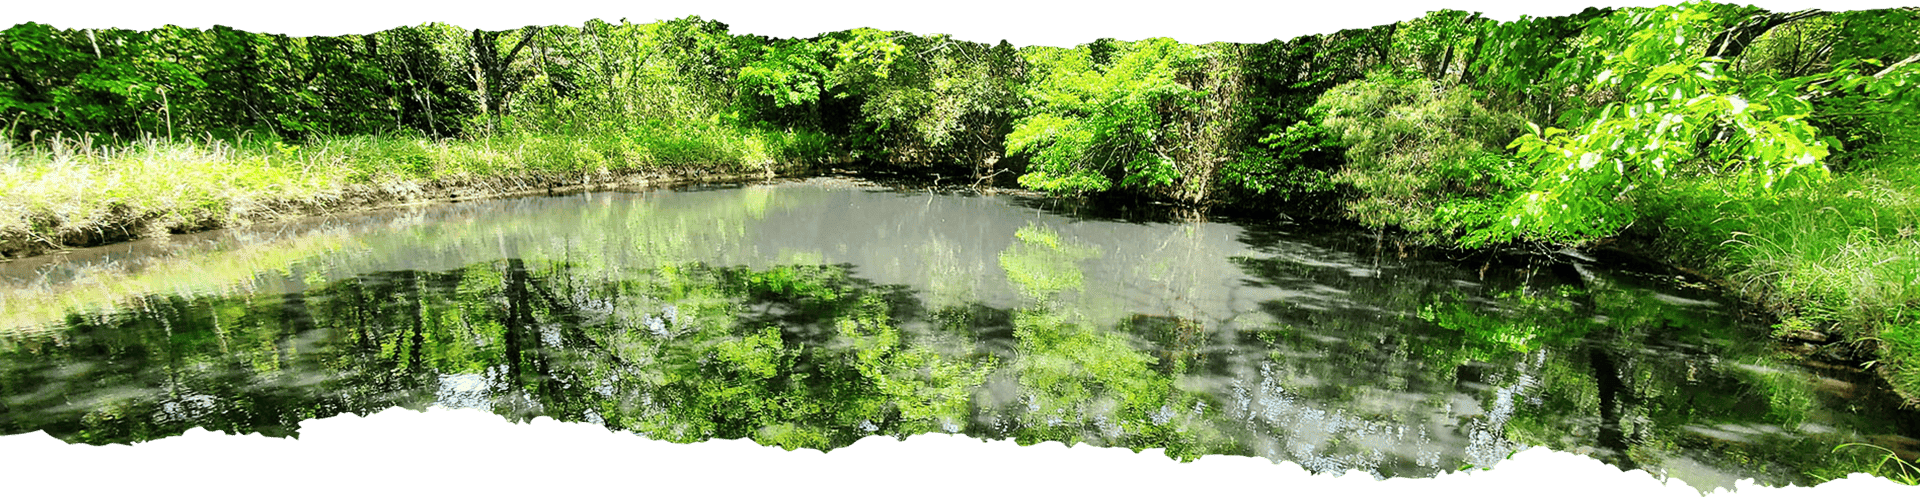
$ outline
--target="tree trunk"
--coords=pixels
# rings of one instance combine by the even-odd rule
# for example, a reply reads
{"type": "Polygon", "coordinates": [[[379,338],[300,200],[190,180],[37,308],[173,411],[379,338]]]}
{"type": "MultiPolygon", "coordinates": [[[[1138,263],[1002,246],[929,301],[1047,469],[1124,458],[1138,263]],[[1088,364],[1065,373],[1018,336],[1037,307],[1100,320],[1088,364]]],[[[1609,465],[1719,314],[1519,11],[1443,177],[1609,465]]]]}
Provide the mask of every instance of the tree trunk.
{"type": "Polygon", "coordinates": [[[1474,26],[1475,40],[1462,62],[1463,65],[1459,82],[1463,85],[1472,85],[1475,81],[1474,65],[1479,61],[1487,37],[1485,22],[1476,22],[1474,26]]]}
{"type": "Polygon", "coordinates": [[[498,34],[475,29],[471,33],[469,46],[470,62],[470,74],[474,89],[474,94],[481,110],[491,115],[494,108],[493,100],[490,91],[494,86],[492,75],[496,56],[495,44],[498,34]]]}
{"type": "MultiPolygon", "coordinates": [[[[382,60],[377,35],[370,33],[363,36],[362,40],[366,61],[381,69],[381,73],[386,74],[386,65],[382,60]]],[[[395,105],[401,102],[404,98],[394,78],[389,77],[380,83],[386,97],[395,105]]],[[[404,106],[398,106],[387,110],[397,130],[404,127],[404,106]]]]}
{"type": "Polygon", "coordinates": [[[1379,42],[1376,46],[1377,52],[1376,61],[1375,66],[1389,66],[1392,64],[1391,55],[1393,40],[1399,26],[1397,23],[1388,25],[1385,29],[1384,36],[1379,37],[1379,42]]]}
{"type": "Polygon", "coordinates": [[[501,32],[487,32],[477,29],[471,32],[469,49],[472,56],[472,72],[475,90],[481,109],[495,119],[503,115],[508,97],[513,89],[508,78],[508,70],[521,52],[530,44],[539,31],[538,26],[522,29],[520,40],[504,55],[499,52],[498,39],[501,32]]]}

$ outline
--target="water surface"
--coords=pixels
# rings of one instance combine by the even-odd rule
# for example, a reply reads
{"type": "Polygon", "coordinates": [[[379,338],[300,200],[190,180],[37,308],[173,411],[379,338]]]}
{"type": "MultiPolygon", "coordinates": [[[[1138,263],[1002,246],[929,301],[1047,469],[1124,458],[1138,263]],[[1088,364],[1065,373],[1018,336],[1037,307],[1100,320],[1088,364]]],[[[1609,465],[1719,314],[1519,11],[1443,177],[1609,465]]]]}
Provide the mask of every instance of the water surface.
{"type": "Polygon", "coordinates": [[[831,449],[867,436],[947,432],[987,438],[1160,449],[1177,458],[1230,453],[1292,461],[1314,471],[1416,477],[1495,464],[1517,449],[1540,444],[1712,488],[1749,476],[1771,485],[1812,483],[1869,457],[1829,450],[1849,441],[1920,450],[1917,412],[1897,409],[1878,382],[1847,369],[1796,365],[1767,339],[1767,326],[1741,317],[1726,298],[1680,280],[1585,256],[1458,262],[1382,242],[1371,232],[1282,221],[1182,218],[1150,210],[1118,211],[1038,198],[884,189],[833,179],[509,199],[403,209],[96,248],[0,264],[6,323],[0,332],[0,435],[43,430],[71,442],[120,443],[168,437],[194,427],[290,436],[301,420],[394,407],[474,407],[518,419],[545,415],[682,442],[747,437],[768,445],[831,449]]]}

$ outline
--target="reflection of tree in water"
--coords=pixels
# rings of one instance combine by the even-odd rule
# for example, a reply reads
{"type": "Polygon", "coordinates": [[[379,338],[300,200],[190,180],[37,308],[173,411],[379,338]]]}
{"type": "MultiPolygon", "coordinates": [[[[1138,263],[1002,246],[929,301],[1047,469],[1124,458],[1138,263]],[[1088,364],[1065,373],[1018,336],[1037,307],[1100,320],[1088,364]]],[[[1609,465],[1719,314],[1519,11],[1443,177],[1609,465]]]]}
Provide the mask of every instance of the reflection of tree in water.
{"type": "Polygon", "coordinates": [[[894,306],[911,306],[908,293],[852,279],[842,267],[782,266],[763,271],[693,265],[646,270],[635,279],[586,284],[567,277],[564,263],[537,265],[509,258],[443,273],[395,272],[372,274],[277,298],[199,299],[189,302],[153,297],[139,313],[75,319],[67,345],[26,344],[7,352],[3,378],[10,407],[3,426],[8,433],[44,429],[64,439],[98,443],[136,441],[176,434],[192,426],[284,436],[302,419],[397,406],[479,406],[520,420],[536,415],[593,421],[673,440],[746,437],[789,446],[838,447],[870,433],[914,434],[965,421],[968,395],[994,361],[990,357],[937,354],[894,327],[894,306]]]}
{"type": "Polygon", "coordinates": [[[1897,429],[1900,411],[1889,407],[1856,415],[1820,410],[1846,406],[1837,395],[1813,395],[1808,381],[1842,374],[1813,375],[1778,359],[1761,332],[1738,322],[1711,297],[1586,269],[1591,263],[1561,264],[1530,273],[1489,275],[1445,263],[1366,258],[1365,242],[1284,226],[1251,229],[1243,239],[1269,255],[1237,258],[1252,287],[1274,290],[1281,298],[1260,304],[1276,321],[1270,326],[1242,329],[1240,340],[1262,347],[1233,360],[1233,408],[1251,424],[1235,438],[1267,456],[1295,460],[1317,471],[1370,466],[1397,475],[1421,474],[1458,465],[1489,466],[1517,447],[1539,445],[1587,454],[1625,468],[1644,468],[1707,488],[1731,485],[1739,477],[1758,477],[1763,483],[1814,482],[1808,474],[1835,468],[1831,446],[1877,433],[1914,433],[1897,429]]]}
{"type": "MultiPolygon", "coordinates": [[[[1840,412],[1803,371],[1772,359],[1705,299],[1667,295],[1608,279],[1488,281],[1445,263],[1374,262],[1333,243],[1275,239],[1258,255],[1236,257],[1245,290],[1277,291],[1254,312],[1267,321],[1228,323],[1188,309],[1115,307],[1090,290],[1102,276],[1088,271],[1111,251],[1034,224],[1020,230],[996,260],[1021,302],[1001,308],[972,301],[965,286],[931,293],[858,279],[850,266],[780,265],[757,269],[682,262],[625,270],[603,263],[509,258],[442,272],[395,271],[365,274],[281,296],[217,298],[145,297],[124,314],[72,316],[61,334],[16,341],[0,350],[0,433],[45,430],[66,440],[100,443],[148,440],[199,427],[287,435],[303,419],[392,407],[471,406],[522,420],[536,415],[591,422],[674,441],[748,437],[773,446],[833,448],[865,436],[947,431],[992,438],[1164,449],[1179,458],[1226,452],[1292,460],[1318,471],[1366,470],[1385,475],[1427,475],[1465,465],[1491,465],[1520,445],[1542,444],[1699,481],[1699,469],[1800,481],[1834,443],[1912,432],[1840,412]]],[[[1205,278],[1192,266],[1145,270],[1187,286],[1205,278]]],[[[936,245],[921,250],[935,256],[952,253],[936,245]]],[[[952,262],[933,279],[960,272],[952,262]]]]}
{"type": "Polygon", "coordinates": [[[1206,353],[1204,345],[1208,332],[1202,322],[1178,316],[1134,314],[1123,323],[1134,338],[1146,340],[1154,345],[1152,353],[1158,361],[1155,368],[1163,374],[1169,375],[1186,372],[1187,367],[1204,360],[1206,353]]]}

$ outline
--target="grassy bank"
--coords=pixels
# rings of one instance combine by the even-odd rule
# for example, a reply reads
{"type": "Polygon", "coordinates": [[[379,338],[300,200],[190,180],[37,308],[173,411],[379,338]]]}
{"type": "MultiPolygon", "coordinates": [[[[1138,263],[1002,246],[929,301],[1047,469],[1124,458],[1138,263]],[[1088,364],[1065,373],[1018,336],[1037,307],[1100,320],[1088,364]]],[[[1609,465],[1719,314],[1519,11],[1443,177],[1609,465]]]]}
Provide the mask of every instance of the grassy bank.
{"type": "Polygon", "coordinates": [[[1852,170],[1838,173],[1831,182],[1787,190],[1774,197],[1730,201],[1712,193],[1722,191],[1708,179],[1672,191],[1658,244],[1680,264],[1700,266],[1702,272],[1724,278],[1738,292],[1768,307],[1779,316],[1775,337],[1818,344],[1820,350],[1847,358],[1865,358],[1911,404],[1920,403],[1920,233],[1920,159],[1891,155],[1855,165],[1852,170]]]}
{"type": "Polygon", "coordinates": [[[390,134],[317,138],[295,146],[272,140],[143,140],[114,144],[57,137],[35,145],[0,144],[0,257],[28,257],[66,246],[89,246],[167,233],[182,233],[371,206],[389,205],[450,196],[480,196],[544,188],[712,175],[779,174],[830,160],[826,139],[816,134],[770,132],[698,125],[568,135],[502,134],[469,140],[436,140],[390,134]]]}

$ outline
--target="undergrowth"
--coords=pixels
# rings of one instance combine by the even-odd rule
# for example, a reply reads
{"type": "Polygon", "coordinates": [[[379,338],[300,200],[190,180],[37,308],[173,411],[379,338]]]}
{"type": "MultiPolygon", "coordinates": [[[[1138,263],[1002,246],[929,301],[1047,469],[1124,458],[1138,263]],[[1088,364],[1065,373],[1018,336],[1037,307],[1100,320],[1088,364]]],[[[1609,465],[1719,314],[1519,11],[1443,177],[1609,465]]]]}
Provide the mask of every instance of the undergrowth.
{"type": "Polygon", "coordinates": [[[1790,338],[1831,337],[1842,342],[1831,346],[1863,348],[1874,354],[1868,368],[1883,369],[1892,385],[1911,402],[1920,397],[1920,233],[1920,161],[1909,157],[1887,156],[1862,163],[1824,183],[1791,189],[1770,197],[1738,200],[1719,197],[1713,180],[1704,179],[1671,191],[1665,211],[1666,246],[1675,249],[1678,261],[1700,263],[1708,273],[1726,277],[1738,291],[1767,305],[1782,319],[1775,329],[1776,336],[1790,338]]]}

